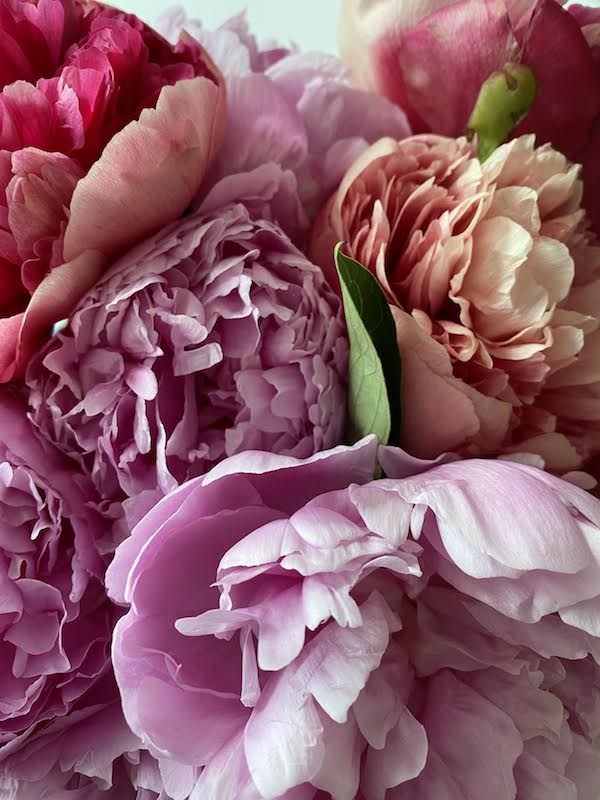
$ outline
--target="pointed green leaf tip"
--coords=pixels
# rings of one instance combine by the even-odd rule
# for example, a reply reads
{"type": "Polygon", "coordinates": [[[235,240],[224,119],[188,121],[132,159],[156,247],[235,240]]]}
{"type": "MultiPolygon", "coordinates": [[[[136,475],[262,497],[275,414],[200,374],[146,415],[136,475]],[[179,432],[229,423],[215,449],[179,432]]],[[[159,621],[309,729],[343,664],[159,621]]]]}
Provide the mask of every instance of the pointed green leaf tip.
{"type": "Polygon", "coordinates": [[[356,441],[369,434],[375,434],[382,444],[400,444],[401,362],[394,320],[383,291],[374,276],[361,265],[341,252],[342,242],[335,247],[335,263],[340,280],[350,347],[348,403],[349,427],[348,434],[350,443],[356,441]]]}
{"type": "Polygon", "coordinates": [[[527,65],[507,64],[504,69],[491,75],[483,84],[473,111],[468,123],[468,135],[472,136],[476,133],[478,137],[478,156],[481,162],[485,161],[499,145],[505,141],[512,130],[526,115],[534,101],[537,93],[537,85],[534,73],[527,65]]]}

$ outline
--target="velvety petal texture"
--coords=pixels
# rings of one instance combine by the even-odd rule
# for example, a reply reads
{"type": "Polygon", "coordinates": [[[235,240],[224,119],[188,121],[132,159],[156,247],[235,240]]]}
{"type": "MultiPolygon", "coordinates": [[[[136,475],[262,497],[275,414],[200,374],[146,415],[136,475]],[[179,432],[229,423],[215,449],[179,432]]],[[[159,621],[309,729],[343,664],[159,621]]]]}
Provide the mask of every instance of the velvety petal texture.
{"type": "Polygon", "coordinates": [[[107,666],[112,628],[117,614],[106,599],[103,581],[105,564],[103,554],[115,547],[110,538],[110,527],[92,507],[94,498],[91,486],[75,476],[73,465],[39,436],[27,418],[26,409],[4,391],[0,397],[0,761],[37,735],[50,720],[64,718],[107,666]]]}
{"type": "Polygon", "coordinates": [[[600,770],[598,709],[583,700],[600,685],[600,526],[600,502],[582,490],[534,468],[507,462],[473,460],[438,465],[412,478],[401,478],[413,460],[399,451],[383,451],[391,476],[372,482],[377,442],[369,437],[351,448],[340,447],[305,460],[253,452],[231,457],[205,476],[187,483],[158,503],[117,551],[106,580],[113,598],[130,606],[114,631],[113,660],[127,722],[154,756],[201,771],[189,798],[217,797],[221,800],[331,797],[337,800],[422,800],[477,797],[482,784],[498,800],[586,797],[600,770]]]}
{"type": "Polygon", "coordinates": [[[22,375],[27,362],[53,323],[67,315],[112,257],[181,214],[198,191],[223,135],[224,97],[221,75],[201,46],[185,34],[173,47],[133,16],[102,5],[74,0],[1,1],[0,6],[0,42],[3,54],[0,87],[0,383],[22,375]],[[68,305],[56,290],[55,271],[72,284],[68,305]]]}
{"type": "Polygon", "coordinates": [[[562,474],[579,470],[600,452],[600,418],[598,414],[598,353],[600,246],[589,230],[589,220],[581,208],[582,186],[579,168],[547,144],[536,148],[533,136],[523,136],[500,147],[481,165],[468,141],[424,134],[398,142],[384,138],[360,157],[346,174],[336,194],[324,208],[313,230],[312,256],[335,281],[331,253],[335,241],[346,241],[348,252],[376,275],[392,306],[403,363],[402,401],[402,443],[412,455],[428,459],[450,450],[464,455],[492,455],[525,452],[539,456],[548,468],[562,474]]]}
{"type": "MultiPolygon", "coordinates": [[[[190,19],[181,9],[165,13],[158,27],[174,42],[184,29],[203,44],[225,76],[228,110],[224,142],[212,174],[215,178],[249,171],[271,162],[286,170],[295,182],[301,202],[310,219],[314,218],[322,203],[338,184],[346,169],[367,147],[386,134],[402,139],[410,133],[404,112],[387,99],[351,85],[350,74],[337,57],[320,53],[301,53],[269,43],[261,47],[249,31],[244,14],[233,18],[215,30],[209,31],[197,20],[190,19]]],[[[280,223],[290,235],[305,233],[306,220],[300,231],[289,230],[281,218],[280,223]]]]}
{"type": "MultiPolygon", "coordinates": [[[[321,270],[309,262],[279,228],[265,218],[277,180],[262,182],[256,173],[252,185],[262,221],[253,219],[251,201],[201,208],[130,251],[99,282],[71,318],[68,327],[52,339],[30,367],[28,378],[33,417],[38,428],[84,468],[117,518],[122,514],[121,501],[134,522],[162,495],[192,476],[201,475],[227,455],[254,448],[304,457],[337,444],[343,434],[347,349],[340,302],[325,281],[321,270]]],[[[206,204],[227,199],[228,184],[215,187],[206,204]]]]}

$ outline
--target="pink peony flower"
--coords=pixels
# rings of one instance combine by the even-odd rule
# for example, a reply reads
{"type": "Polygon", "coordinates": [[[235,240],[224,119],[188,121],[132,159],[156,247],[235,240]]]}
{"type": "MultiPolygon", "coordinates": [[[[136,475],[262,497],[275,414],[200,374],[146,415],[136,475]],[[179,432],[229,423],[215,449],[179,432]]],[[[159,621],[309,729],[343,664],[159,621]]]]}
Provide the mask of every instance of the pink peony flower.
{"type": "MultiPolygon", "coordinates": [[[[104,499],[118,503],[113,512],[120,517],[122,500],[132,498],[125,508],[142,507],[143,511],[179,483],[204,472],[227,455],[255,448],[305,457],[339,442],[343,434],[347,348],[339,300],[326,283],[320,269],[312,265],[279,229],[263,218],[258,222],[244,204],[220,204],[227,192],[226,182],[215,188],[204,208],[171,225],[127,254],[104,276],[72,316],[69,327],[49,342],[27,373],[33,417],[41,432],[84,466],[104,499]]],[[[266,214],[270,201],[257,199],[273,185],[262,186],[256,174],[252,183],[256,203],[249,208],[266,214]]]]}
{"type": "Polygon", "coordinates": [[[75,0],[37,0],[33,2],[0,1],[0,38],[6,58],[0,70],[0,183],[2,198],[0,205],[0,382],[21,374],[30,356],[52,324],[67,316],[105,268],[107,260],[182,213],[195,195],[221,138],[225,103],[219,73],[201,47],[186,35],[174,48],[132,16],[101,5],[75,0]]]}
{"type": "Polygon", "coordinates": [[[71,465],[45,441],[41,440],[27,419],[25,410],[7,394],[1,393],[0,398],[0,577],[2,604],[0,632],[0,761],[35,735],[49,720],[66,716],[106,666],[115,612],[106,600],[103,582],[104,568],[103,552],[113,547],[102,520],[91,507],[92,491],[76,474],[71,465]]]}
{"type": "MultiPolygon", "coordinates": [[[[426,800],[477,796],[484,784],[493,800],[592,797],[600,775],[598,704],[582,702],[581,689],[600,686],[599,586],[600,503],[586,492],[531,467],[494,461],[457,462],[436,467],[413,478],[369,481],[374,469],[376,442],[371,437],[350,448],[341,447],[303,461],[256,452],[233,457],[161,500],[120,547],[106,577],[110,593],[131,608],[116,626],[113,659],[127,721],[154,755],[203,769],[190,796],[235,800],[335,798],[339,800],[426,800]]],[[[380,456],[387,475],[406,471],[404,454],[389,449],[380,456]]]]}
{"type": "Polygon", "coordinates": [[[514,134],[535,133],[539,144],[549,142],[571,160],[582,164],[585,188],[584,203],[596,231],[600,235],[600,172],[597,155],[600,143],[600,9],[574,4],[566,11],[557,0],[416,0],[408,3],[397,0],[344,0],[340,22],[340,44],[343,57],[351,67],[359,84],[379,92],[399,104],[405,110],[415,132],[428,131],[451,136],[463,135],[482,83],[508,62],[520,61],[532,67],[538,83],[538,95],[530,113],[514,134]]]}
{"type": "Polygon", "coordinates": [[[600,452],[597,363],[600,249],[588,232],[585,214],[580,208],[581,188],[579,169],[547,145],[536,149],[530,135],[503,145],[481,166],[467,141],[423,135],[397,143],[387,138],[374,146],[349,171],[315,227],[312,257],[332,274],[332,247],[338,240],[348,241],[348,252],[376,275],[392,305],[403,362],[402,444],[412,454],[429,459],[449,449],[465,455],[488,455],[525,451],[543,456],[547,467],[562,473],[580,469],[588,459],[600,452]]]}
{"type": "MultiPolygon", "coordinates": [[[[403,138],[410,133],[404,113],[388,100],[352,86],[349,74],[338,58],[320,53],[302,53],[286,50],[270,42],[262,49],[249,31],[244,14],[235,17],[213,31],[206,30],[198,20],[189,20],[181,9],[165,13],[160,27],[172,42],[185,30],[203,44],[224,74],[228,99],[228,113],[224,142],[212,174],[216,178],[249,171],[271,162],[277,164],[295,177],[301,201],[311,221],[350,165],[369,145],[386,135],[403,138]]],[[[305,220],[299,234],[304,232],[309,221],[305,220]]],[[[287,229],[286,233],[297,234],[287,229]]]]}

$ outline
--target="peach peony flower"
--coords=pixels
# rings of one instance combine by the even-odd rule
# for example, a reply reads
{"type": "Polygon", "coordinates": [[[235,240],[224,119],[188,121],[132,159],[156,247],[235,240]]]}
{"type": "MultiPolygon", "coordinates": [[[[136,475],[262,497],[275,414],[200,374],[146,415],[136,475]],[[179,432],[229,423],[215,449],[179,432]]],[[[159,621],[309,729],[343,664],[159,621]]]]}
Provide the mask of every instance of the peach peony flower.
{"type": "Polygon", "coordinates": [[[580,206],[582,191],[578,168],[547,144],[536,149],[533,136],[524,136],[501,147],[481,166],[467,140],[424,135],[398,142],[383,138],[352,166],[314,227],[312,257],[332,275],[332,245],[346,239],[349,253],[377,276],[393,308],[404,367],[402,445],[416,456],[430,458],[448,449],[469,456],[529,452],[542,457],[547,468],[563,473],[580,469],[591,456],[600,453],[600,248],[588,230],[588,221],[580,206]]]}

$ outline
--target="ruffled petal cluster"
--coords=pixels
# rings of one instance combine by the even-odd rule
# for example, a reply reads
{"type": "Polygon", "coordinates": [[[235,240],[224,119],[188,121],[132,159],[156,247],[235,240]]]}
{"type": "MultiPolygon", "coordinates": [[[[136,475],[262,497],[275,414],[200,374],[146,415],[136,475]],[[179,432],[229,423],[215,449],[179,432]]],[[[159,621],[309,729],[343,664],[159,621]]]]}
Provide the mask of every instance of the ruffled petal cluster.
{"type": "Polygon", "coordinates": [[[116,627],[113,660],[127,722],[153,755],[202,770],[189,797],[251,800],[334,797],[338,800],[425,800],[476,796],[483,784],[495,800],[591,797],[600,775],[599,714],[593,687],[600,686],[599,586],[600,572],[600,502],[582,490],[534,468],[508,462],[476,461],[439,465],[411,478],[393,478],[408,469],[401,451],[383,450],[379,456],[388,478],[372,482],[377,442],[368,438],[353,448],[338,448],[303,461],[253,452],[229,458],[204,477],[187,483],[155,506],[118,550],[107,577],[113,598],[131,606],[116,627]]]}
{"type": "Polygon", "coordinates": [[[66,716],[107,666],[111,635],[116,613],[105,597],[103,551],[112,549],[110,530],[92,507],[93,495],[91,487],[75,476],[72,465],[45,441],[41,440],[28,420],[25,409],[6,393],[0,399],[0,580],[2,604],[0,619],[0,752],[2,759],[20,747],[49,721],[66,716]]]}
{"type": "Polygon", "coordinates": [[[600,276],[600,247],[589,231],[589,223],[580,205],[582,190],[578,167],[548,145],[536,148],[532,137],[524,136],[498,148],[484,164],[479,163],[469,142],[424,134],[397,142],[384,138],[354,163],[314,227],[312,254],[334,280],[331,251],[335,241],[348,241],[348,252],[376,275],[392,306],[403,363],[403,444],[411,453],[429,459],[448,449],[470,456],[527,451],[543,458],[548,468],[564,473],[579,469],[600,450],[600,416],[594,408],[597,403],[598,283],[600,276]]]}
{"type": "Polygon", "coordinates": [[[347,346],[339,301],[321,274],[275,225],[265,220],[256,221],[246,206],[238,203],[200,210],[171,225],[124,256],[96,286],[70,320],[69,326],[51,341],[32,365],[28,377],[34,420],[41,431],[84,467],[105,500],[116,503],[115,514],[121,515],[120,501],[127,500],[126,508],[147,510],[157,498],[192,476],[200,475],[226,456],[244,450],[259,449],[305,457],[339,443],[344,427],[347,346]]]}

